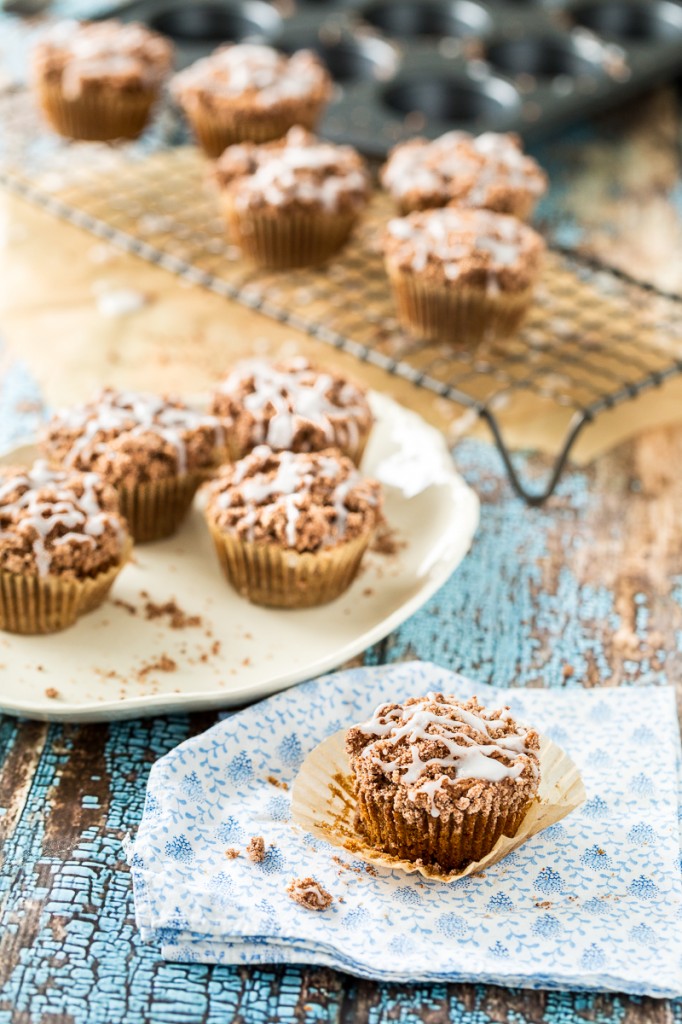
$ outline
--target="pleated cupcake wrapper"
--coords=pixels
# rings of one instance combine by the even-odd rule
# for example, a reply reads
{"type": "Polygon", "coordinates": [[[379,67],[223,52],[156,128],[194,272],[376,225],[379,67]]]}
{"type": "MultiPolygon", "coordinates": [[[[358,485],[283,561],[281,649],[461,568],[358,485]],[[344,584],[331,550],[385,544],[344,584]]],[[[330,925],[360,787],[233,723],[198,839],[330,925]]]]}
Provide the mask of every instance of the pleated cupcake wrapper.
{"type": "MultiPolygon", "coordinates": [[[[519,194],[505,203],[492,204],[481,208],[489,209],[495,212],[513,216],[522,221],[528,221],[532,215],[537,201],[534,196],[526,194],[519,194]]],[[[457,202],[447,203],[437,203],[432,206],[426,205],[418,200],[411,202],[407,198],[403,198],[398,201],[398,206],[401,216],[405,216],[410,213],[432,208],[442,208],[448,206],[457,206],[457,202]]]]}
{"type": "Polygon", "coordinates": [[[130,555],[133,542],[127,541],[118,564],[92,578],[74,579],[63,579],[58,576],[32,576],[12,573],[0,570],[0,629],[19,634],[46,634],[56,632],[73,625],[80,616],[100,606],[130,555]]]}
{"type": "Polygon", "coordinates": [[[256,604],[274,607],[294,609],[322,605],[335,599],[348,588],[356,576],[364,553],[371,539],[370,532],[332,548],[313,553],[300,553],[271,544],[250,542],[225,534],[209,523],[209,527],[219,560],[226,578],[240,594],[256,604]]]}
{"type": "Polygon", "coordinates": [[[230,239],[241,248],[244,255],[259,266],[282,269],[318,265],[327,260],[345,245],[358,218],[357,212],[332,213],[319,209],[308,212],[288,212],[273,210],[262,212],[253,209],[237,210],[229,199],[224,199],[222,204],[230,235],[230,239]]]}
{"type": "Polygon", "coordinates": [[[415,275],[389,271],[396,302],[399,319],[407,331],[416,337],[466,347],[511,336],[518,330],[529,308],[533,293],[531,287],[516,293],[501,293],[494,295],[482,288],[459,286],[455,283],[447,285],[425,284],[415,275]]]}
{"type": "Polygon", "coordinates": [[[205,470],[161,480],[138,484],[132,487],[117,487],[120,503],[121,514],[127,521],[131,533],[135,541],[139,543],[155,541],[172,535],[178,528],[190,509],[195,494],[200,484],[211,476],[211,470],[205,470]]]}
{"type": "MultiPolygon", "coordinates": [[[[387,853],[371,845],[366,836],[359,832],[356,825],[358,805],[345,747],[346,728],[320,743],[304,761],[292,789],[291,814],[293,821],[306,831],[334,846],[344,848],[355,856],[376,866],[401,870],[446,882],[479,872],[501,860],[536,834],[565,817],[584,802],[586,794],[578,769],[565,752],[546,737],[541,737],[539,756],[541,774],[538,795],[522,815],[510,815],[508,820],[482,821],[479,830],[473,824],[464,840],[473,851],[485,847],[491,834],[502,831],[489,851],[460,870],[446,873],[428,865],[387,853]]],[[[377,811],[377,823],[396,844],[402,843],[399,824],[386,807],[377,811]]],[[[427,823],[429,836],[438,841],[439,828],[443,830],[440,842],[458,841],[447,833],[447,825],[437,818],[427,823]]],[[[428,839],[423,837],[424,849],[429,850],[428,839]]]]}
{"type": "Polygon", "coordinates": [[[102,141],[137,138],[144,130],[159,92],[158,88],[129,92],[113,89],[85,89],[81,95],[74,99],[65,99],[60,83],[41,82],[38,87],[39,104],[46,119],[59,134],[70,138],[87,141],[102,141]]]}
{"type": "Polygon", "coordinates": [[[302,104],[298,110],[291,110],[266,117],[255,117],[247,111],[224,109],[214,109],[204,106],[184,108],[200,147],[209,158],[217,159],[228,146],[244,142],[264,143],[282,138],[292,126],[298,125],[311,131],[315,130],[325,104],[320,102],[302,104]]]}

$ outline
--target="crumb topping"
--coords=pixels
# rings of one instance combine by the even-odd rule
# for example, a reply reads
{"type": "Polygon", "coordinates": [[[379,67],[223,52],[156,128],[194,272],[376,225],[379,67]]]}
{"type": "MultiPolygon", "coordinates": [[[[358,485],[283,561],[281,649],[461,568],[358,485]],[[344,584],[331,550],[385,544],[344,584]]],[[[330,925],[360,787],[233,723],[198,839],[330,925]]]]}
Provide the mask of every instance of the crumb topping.
{"type": "Polygon", "coordinates": [[[534,230],[513,217],[484,210],[471,210],[444,208],[415,213],[389,221],[385,238],[385,254],[388,268],[421,275],[441,283],[464,283],[494,291],[520,291],[531,286],[538,272],[545,247],[543,240],[534,230]]]}
{"type": "Polygon", "coordinates": [[[36,75],[61,79],[61,88],[66,99],[76,100],[85,88],[98,84],[104,84],[119,89],[136,89],[157,85],[170,70],[173,57],[173,47],[167,39],[137,23],[124,24],[114,20],[86,23],[66,19],[48,29],[34,51],[33,62],[36,75]]]}
{"type": "Polygon", "coordinates": [[[224,454],[224,428],[217,418],[191,409],[178,399],[143,393],[127,392],[106,388],[90,402],[58,411],[48,423],[42,442],[42,451],[52,460],[69,467],[100,472],[107,481],[119,485],[131,485],[210,468],[220,461],[224,454]]]}
{"type": "Polygon", "coordinates": [[[327,909],[333,901],[333,897],[311,876],[303,878],[292,879],[287,888],[287,892],[292,900],[305,908],[310,910],[321,911],[327,909]]]}
{"type": "Polygon", "coordinates": [[[215,172],[217,182],[222,189],[227,190],[238,208],[269,207],[319,207],[327,211],[354,210],[365,206],[369,193],[369,179],[363,159],[352,147],[322,142],[299,126],[290,129],[283,139],[263,144],[243,143],[228,147],[217,162],[215,172]]]}
{"type": "Polygon", "coordinates": [[[248,360],[237,365],[219,386],[212,403],[212,413],[227,419],[236,450],[244,453],[256,445],[265,444],[274,450],[315,451],[331,446],[353,451],[372,426],[372,416],[364,388],[328,371],[319,371],[302,357],[274,364],[264,360],[248,360]]]}
{"type": "Polygon", "coordinates": [[[331,78],[313,51],[299,50],[289,57],[268,46],[253,44],[224,45],[175,75],[172,85],[173,94],[183,103],[197,101],[208,106],[232,105],[239,100],[241,105],[257,110],[269,110],[281,104],[310,98],[326,100],[331,93],[331,78]]]}
{"type": "Polygon", "coordinates": [[[333,449],[317,453],[274,452],[260,445],[249,455],[234,465],[226,465],[206,487],[207,497],[206,515],[216,528],[251,542],[271,542],[298,552],[313,552],[339,544],[373,530],[380,518],[382,501],[380,485],[376,481],[362,477],[350,460],[333,449]]]}
{"type": "Polygon", "coordinates": [[[463,703],[452,696],[431,692],[424,697],[407,699],[404,704],[386,703],[379,706],[370,720],[349,730],[345,742],[354,774],[364,787],[400,789],[409,801],[436,817],[462,807],[462,798],[471,801],[490,788],[507,787],[516,797],[522,792],[527,800],[536,794],[539,780],[538,732],[516,723],[507,707],[488,710],[474,697],[463,703]]]}
{"type": "Polygon", "coordinates": [[[119,562],[129,539],[125,524],[119,513],[118,495],[97,474],[51,470],[45,461],[36,461],[32,467],[8,467],[0,469],[0,567],[7,572],[42,576],[57,575],[63,578],[83,578],[96,576],[119,562]]]}
{"type": "Polygon", "coordinates": [[[248,859],[254,863],[262,863],[265,859],[265,844],[263,836],[253,836],[249,841],[246,848],[246,854],[248,859]]]}
{"type": "Polygon", "coordinates": [[[518,198],[536,200],[546,191],[547,177],[535,160],[523,153],[520,139],[515,134],[485,133],[475,137],[464,131],[451,131],[432,141],[420,137],[395,146],[381,172],[381,181],[394,197],[413,209],[422,209],[454,203],[458,206],[487,208],[501,212],[512,212],[518,198]]]}

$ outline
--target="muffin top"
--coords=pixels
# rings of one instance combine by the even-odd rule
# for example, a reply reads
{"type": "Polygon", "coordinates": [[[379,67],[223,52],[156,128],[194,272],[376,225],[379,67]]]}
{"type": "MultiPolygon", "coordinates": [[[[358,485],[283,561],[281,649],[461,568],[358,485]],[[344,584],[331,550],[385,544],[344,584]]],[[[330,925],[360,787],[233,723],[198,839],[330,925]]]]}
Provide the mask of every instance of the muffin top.
{"type": "Polygon", "coordinates": [[[210,468],[224,457],[224,430],[218,418],[191,409],[176,398],[105,388],[89,402],[58,411],[48,423],[41,442],[41,450],[51,462],[83,470],[97,470],[110,484],[130,486],[210,468]]]}
{"type": "Polygon", "coordinates": [[[264,144],[244,143],[228,147],[216,163],[215,174],[219,187],[229,193],[238,207],[306,208],[316,207],[331,212],[354,210],[366,205],[370,190],[369,177],[363,160],[353,147],[322,142],[303,128],[297,126],[290,129],[283,139],[264,144]]]}
{"type": "Polygon", "coordinates": [[[32,467],[4,467],[0,469],[0,567],[10,573],[80,579],[95,576],[118,563],[129,541],[126,524],[119,514],[118,494],[99,475],[68,470],[51,470],[45,461],[36,461],[32,467]]]}
{"type": "Polygon", "coordinates": [[[351,728],[347,734],[346,747],[353,772],[364,788],[368,786],[380,794],[389,789],[400,793],[411,803],[435,817],[454,811],[486,806],[493,794],[507,790],[516,803],[520,795],[529,800],[537,793],[540,772],[538,759],[539,739],[536,731],[517,724],[506,707],[488,711],[474,696],[462,703],[453,696],[431,692],[424,697],[410,698],[403,703],[386,703],[379,706],[369,721],[351,728]]]}
{"type": "Polygon", "coordinates": [[[284,104],[309,100],[324,101],[331,95],[331,78],[313,51],[301,50],[287,56],[268,46],[252,44],[223,45],[208,56],[197,61],[174,76],[171,89],[174,95],[183,105],[197,103],[215,107],[225,105],[258,111],[267,111],[284,104]]]}
{"type": "Polygon", "coordinates": [[[336,374],[315,368],[304,358],[295,358],[288,361],[271,363],[265,360],[248,360],[237,365],[220,385],[213,397],[212,412],[228,420],[235,451],[244,452],[257,445],[265,444],[274,450],[290,450],[300,452],[318,451],[331,446],[353,451],[371,428],[372,418],[365,388],[336,374]]]}
{"type": "Polygon", "coordinates": [[[413,209],[424,209],[452,203],[459,206],[486,208],[503,212],[511,212],[520,198],[536,200],[546,191],[547,177],[535,160],[523,153],[518,135],[487,132],[476,137],[462,131],[452,131],[433,141],[418,137],[393,148],[381,172],[381,182],[396,199],[413,209]]]}
{"type": "Polygon", "coordinates": [[[362,477],[351,461],[332,448],[319,453],[274,452],[265,446],[260,446],[236,464],[223,466],[216,478],[206,485],[207,500],[206,514],[212,525],[222,532],[233,534],[246,541],[270,543],[299,552],[314,552],[336,546],[373,530],[380,518],[382,501],[380,485],[376,481],[362,477]]]}
{"type": "Polygon", "coordinates": [[[60,80],[63,94],[68,99],[77,99],[85,88],[104,85],[121,90],[136,89],[157,85],[170,70],[173,58],[173,47],[168,40],[140,24],[132,23],[126,24],[113,20],[89,23],[67,20],[58,23],[46,32],[34,50],[33,59],[34,71],[39,78],[49,77],[60,80]]]}
{"type": "Polygon", "coordinates": [[[545,247],[544,241],[534,230],[513,217],[485,210],[442,208],[418,212],[389,221],[384,242],[384,250],[388,268],[419,275],[436,283],[468,284],[494,291],[520,291],[532,285],[538,272],[545,247]]]}

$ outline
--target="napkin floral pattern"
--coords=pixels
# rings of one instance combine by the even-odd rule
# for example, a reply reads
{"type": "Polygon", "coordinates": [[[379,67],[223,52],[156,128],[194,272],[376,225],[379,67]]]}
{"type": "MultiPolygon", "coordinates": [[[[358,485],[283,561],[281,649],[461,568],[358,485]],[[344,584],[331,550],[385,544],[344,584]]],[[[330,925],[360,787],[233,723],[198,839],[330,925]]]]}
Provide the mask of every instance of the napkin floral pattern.
{"type": "Polygon", "coordinates": [[[142,825],[128,851],[135,887],[137,919],[145,939],[159,943],[166,959],[246,964],[291,962],[324,964],[369,978],[400,981],[475,981],[534,988],[613,990],[664,997],[682,995],[682,891],[679,820],[680,743],[673,691],[669,687],[589,690],[501,690],[475,683],[437,666],[417,662],[340,672],[294,688],[229,717],[175,749],[152,767],[142,825]],[[379,702],[421,694],[438,689],[466,698],[475,692],[488,705],[508,703],[516,717],[537,727],[565,749],[582,771],[588,801],[568,818],[540,834],[484,874],[445,884],[394,871],[367,869],[365,863],[302,832],[289,821],[289,790],[303,757],[323,738],[368,716],[379,702]],[[285,890],[291,878],[312,875],[335,897],[330,910],[313,913],[292,902],[285,890]],[[257,865],[243,854],[250,836],[264,836],[267,856],[257,865]],[[240,857],[227,857],[227,848],[240,849],[240,857]]]}

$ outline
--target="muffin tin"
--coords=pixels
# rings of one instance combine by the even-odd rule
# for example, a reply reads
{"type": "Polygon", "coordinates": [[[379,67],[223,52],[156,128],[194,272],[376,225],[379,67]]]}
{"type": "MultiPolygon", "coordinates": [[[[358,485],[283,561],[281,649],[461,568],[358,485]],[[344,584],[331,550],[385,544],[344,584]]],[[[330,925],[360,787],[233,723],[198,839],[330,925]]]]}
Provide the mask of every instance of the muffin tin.
{"type": "Polygon", "coordinates": [[[308,46],[319,53],[338,85],[321,130],[326,137],[356,145],[368,155],[382,157],[393,144],[416,133],[434,137],[450,129],[517,131],[529,140],[545,136],[568,122],[597,113],[680,73],[682,65],[682,0],[389,0],[282,0],[279,4],[258,0],[135,0],[124,7],[113,7],[105,15],[144,22],[172,38],[178,49],[178,66],[186,65],[226,41],[264,41],[286,52],[308,46]]]}

